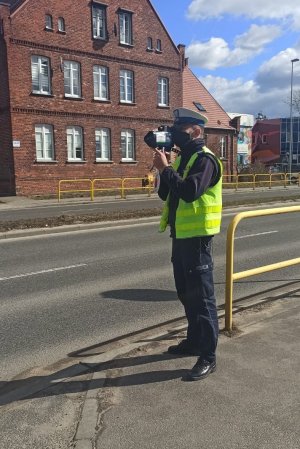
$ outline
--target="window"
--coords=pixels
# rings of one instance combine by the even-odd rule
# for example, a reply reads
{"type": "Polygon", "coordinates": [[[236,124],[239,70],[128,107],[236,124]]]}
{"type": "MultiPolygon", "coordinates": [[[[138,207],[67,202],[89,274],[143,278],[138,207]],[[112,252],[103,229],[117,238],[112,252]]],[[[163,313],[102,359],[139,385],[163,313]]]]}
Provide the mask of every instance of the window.
{"type": "Polygon", "coordinates": [[[227,146],[226,143],[226,137],[221,137],[220,140],[220,159],[226,159],[227,148],[225,147],[227,146]]]}
{"type": "Polygon", "coordinates": [[[134,155],[135,153],[134,149],[135,145],[134,138],[134,131],[129,129],[125,130],[121,130],[121,144],[122,156],[122,160],[126,161],[130,161],[134,160],[134,155]]]}
{"type": "Polygon", "coordinates": [[[81,97],[80,73],[80,64],[76,62],[72,61],[65,61],[64,64],[64,82],[65,96],[68,97],[77,97],[75,98],[81,97]]]}
{"type": "Polygon", "coordinates": [[[168,106],[169,104],[169,82],[168,78],[160,77],[158,80],[158,105],[161,106],[168,106]]]}
{"type": "Polygon", "coordinates": [[[50,125],[38,124],[40,125],[35,125],[35,131],[36,153],[36,157],[37,161],[49,161],[54,160],[54,155],[53,132],[53,127],[50,125]]]}
{"type": "Polygon", "coordinates": [[[99,5],[94,4],[92,8],[93,33],[93,38],[96,39],[100,39],[105,40],[107,39],[106,8],[105,6],[99,5]]]}
{"type": "Polygon", "coordinates": [[[45,28],[48,30],[53,30],[53,20],[51,15],[47,14],[46,13],[45,20],[45,28]]]}
{"type": "Polygon", "coordinates": [[[70,161],[74,161],[83,160],[83,154],[82,133],[82,128],[80,127],[68,127],[67,130],[67,142],[68,160],[70,161]]]}
{"type": "Polygon", "coordinates": [[[268,135],[264,134],[262,136],[262,143],[265,144],[267,143],[267,136],[268,135]]]}
{"type": "Polygon", "coordinates": [[[61,32],[65,32],[65,22],[64,18],[60,17],[58,19],[58,31],[61,32]]]}
{"type": "Polygon", "coordinates": [[[100,100],[108,100],[109,96],[108,95],[108,71],[107,67],[106,67],[95,65],[93,68],[94,90],[94,98],[100,100]]]}
{"type": "Polygon", "coordinates": [[[193,102],[193,103],[197,108],[199,111],[206,111],[206,110],[201,103],[197,102],[193,102]]]}
{"type": "Polygon", "coordinates": [[[50,79],[50,62],[48,58],[41,56],[32,56],[31,59],[32,84],[32,92],[39,94],[51,94],[50,79]]]}
{"type": "Polygon", "coordinates": [[[108,161],[111,159],[110,142],[110,130],[107,128],[102,128],[100,129],[96,129],[95,131],[96,153],[96,160],[99,161],[108,161]]]}
{"type": "Polygon", "coordinates": [[[119,13],[119,28],[120,42],[121,44],[132,45],[133,41],[132,40],[132,14],[128,12],[122,11],[120,12],[119,13]]]}
{"type": "Polygon", "coordinates": [[[151,37],[148,37],[147,40],[147,50],[153,50],[153,42],[151,37]]]}
{"type": "Polygon", "coordinates": [[[128,103],[132,103],[134,98],[133,93],[133,72],[131,71],[125,70],[121,70],[120,73],[120,101],[123,102],[128,103]]]}
{"type": "Polygon", "coordinates": [[[159,39],[157,39],[156,50],[156,51],[161,52],[162,50],[161,40],[159,39]]]}

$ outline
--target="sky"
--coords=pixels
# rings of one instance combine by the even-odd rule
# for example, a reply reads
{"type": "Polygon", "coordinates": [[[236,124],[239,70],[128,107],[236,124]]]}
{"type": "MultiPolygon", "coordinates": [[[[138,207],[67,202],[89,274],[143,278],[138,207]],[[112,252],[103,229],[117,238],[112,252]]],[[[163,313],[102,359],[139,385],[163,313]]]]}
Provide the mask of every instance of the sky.
{"type": "Polygon", "coordinates": [[[226,112],[250,114],[256,116],[260,112],[268,118],[290,117],[291,83],[294,99],[300,91],[300,61],[292,63],[292,59],[300,58],[300,0],[252,0],[248,2],[241,0],[150,0],[175,44],[184,44],[186,48],[186,55],[189,59],[189,67],[219,103],[226,112]],[[291,82],[293,69],[293,84],[291,82]]]}

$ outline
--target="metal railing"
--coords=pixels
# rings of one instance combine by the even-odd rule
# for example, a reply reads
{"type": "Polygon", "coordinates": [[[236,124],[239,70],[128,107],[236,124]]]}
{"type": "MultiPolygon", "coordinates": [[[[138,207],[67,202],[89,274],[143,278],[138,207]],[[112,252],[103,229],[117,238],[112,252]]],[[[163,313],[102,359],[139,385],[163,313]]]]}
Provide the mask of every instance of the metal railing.
{"type": "MultiPolygon", "coordinates": [[[[59,181],[58,190],[58,201],[60,201],[62,193],[89,192],[91,200],[92,202],[95,197],[95,192],[112,192],[119,191],[121,198],[125,199],[127,191],[139,190],[147,192],[150,197],[154,187],[154,179],[150,177],[147,179],[148,184],[143,186],[141,181],[145,181],[145,177],[127,177],[125,178],[106,178],[84,179],[65,179],[59,181]],[[66,190],[62,190],[61,185],[65,183],[72,187],[72,184],[81,184],[89,183],[89,188],[84,188],[83,185],[76,189],[72,188],[66,190]],[[103,185],[100,188],[95,186],[99,183],[103,185]],[[138,186],[137,182],[141,182],[138,186]]],[[[270,190],[274,184],[278,185],[282,185],[286,188],[289,183],[296,184],[300,187],[300,174],[282,173],[273,173],[269,174],[249,174],[227,175],[223,175],[223,187],[229,186],[237,190],[241,187],[252,187],[253,190],[259,186],[267,184],[270,190]]]]}
{"type": "Polygon", "coordinates": [[[65,180],[60,180],[58,186],[58,201],[60,201],[62,193],[89,192],[92,200],[92,180],[90,179],[69,179],[65,180]],[[75,183],[79,183],[83,184],[88,183],[90,187],[89,188],[89,189],[84,188],[86,189],[81,188],[75,189],[62,190],[60,186],[64,183],[69,184],[69,185],[75,183]]]}
{"type": "Polygon", "coordinates": [[[229,225],[227,232],[226,251],[226,279],[225,302],[225,330],[232,331],[232,316],[233,294],[233,281],[255,275],[298,264],[300,263],[300,257],[276,263],[255,268],[244,271],[234,273],[234,236],[237,225],[242,219],[270,215],[289,213],[296,212],[300,212],[300,206],[289,206],[291,207],[266,209],[262,210],[241,212],[235,216],[229,225]]]}
{"type": "Polygon", "coordinates": [[[241,187],[252,187],[253,191],[256,187],[267,186],[271,189],[273,185],[282,185],[286,188],[288,184],[297,184],[300,188],[300,173],[276,173],[248,174],[244,174],[230,175],[223,175],[223,187],[229,186],[236,190],[241,187]]]}
{"type": "Polygon", "coordinates": [[[147,178],[147,184],[141,185],[146,181],[145,177],[129,177],[127,178],[106,178],[84,179],[68,179],[60,180],[58,184],[58,201],[60,201],[63,193],[76,193],[89,192],[90,199],[93,201],[95,197],[95,192],[114,192],[118,191],[120,193],[120,197],[126,199],[126,191],[145,191],[150,197],[154,187],[154,179],[147,178]],[[72,187],[70,188],[62,190],[63,183],[72,187]],[[102,187],[97,187],[95,186],[101,182],[102,187]],[[79,187],[75,189],[74,184],[79,184],[79,187]],[[89,188],[85,187],[88,182],[89,188]]]}

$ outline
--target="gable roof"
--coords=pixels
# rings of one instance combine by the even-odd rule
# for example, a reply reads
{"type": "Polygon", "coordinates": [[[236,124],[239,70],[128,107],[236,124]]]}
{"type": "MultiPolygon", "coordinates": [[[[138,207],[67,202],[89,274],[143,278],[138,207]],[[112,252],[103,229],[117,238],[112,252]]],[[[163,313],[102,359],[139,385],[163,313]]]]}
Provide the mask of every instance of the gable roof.
{"type": "Polygon", "coordinates": [[[194,103],[200,103],[206,111],[200,111],[209,119],[205,126],[207,128],[229,129],[233,130],[229,123],[231,119],[220,105],[208,91],[186,64],[183,71],[183,107],[199,112],[199,110],[194,103]]]}
{"type": "Polygon", "coordinates": [[[14,10],[16,6],[17,7],[25,0],[0,0],[1,5],[2,4],[5,4],[9,6],[10,8],[10,10],[14,10]]]}

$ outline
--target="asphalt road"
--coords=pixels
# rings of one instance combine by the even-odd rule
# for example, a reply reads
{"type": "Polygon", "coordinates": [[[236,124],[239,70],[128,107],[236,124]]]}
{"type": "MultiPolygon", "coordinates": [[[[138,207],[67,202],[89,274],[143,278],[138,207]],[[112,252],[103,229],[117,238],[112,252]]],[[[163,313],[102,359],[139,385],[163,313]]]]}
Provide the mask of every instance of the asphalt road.
{"type": "MultiPolygon", "coordinates": [[[[134,224],[116,224],[108,228],[44,236],[2,240],[0,244],[1,257],[0,264],[0,322],[1,380],[7,380],[21,372],[35,366],[45,366],[67,356],[71,352],[184,314],[176,298],[170,262],[170,240],[167,234],[157,234],[157,219],[134,224]]],[[[299,256],[299,213],[245,220],[238,227],[235,249],[235,272],[299,256]]],[[[300,279],[299,265],[236,282],[234,288],[235,299],[271,289],[300,279]]],[[[224,300],[225,272],[225,252],[226,230],[233,213],[225,210],[222,233],[215,238],[214,247],[216,294],[220,305],[224,300]]]]}

